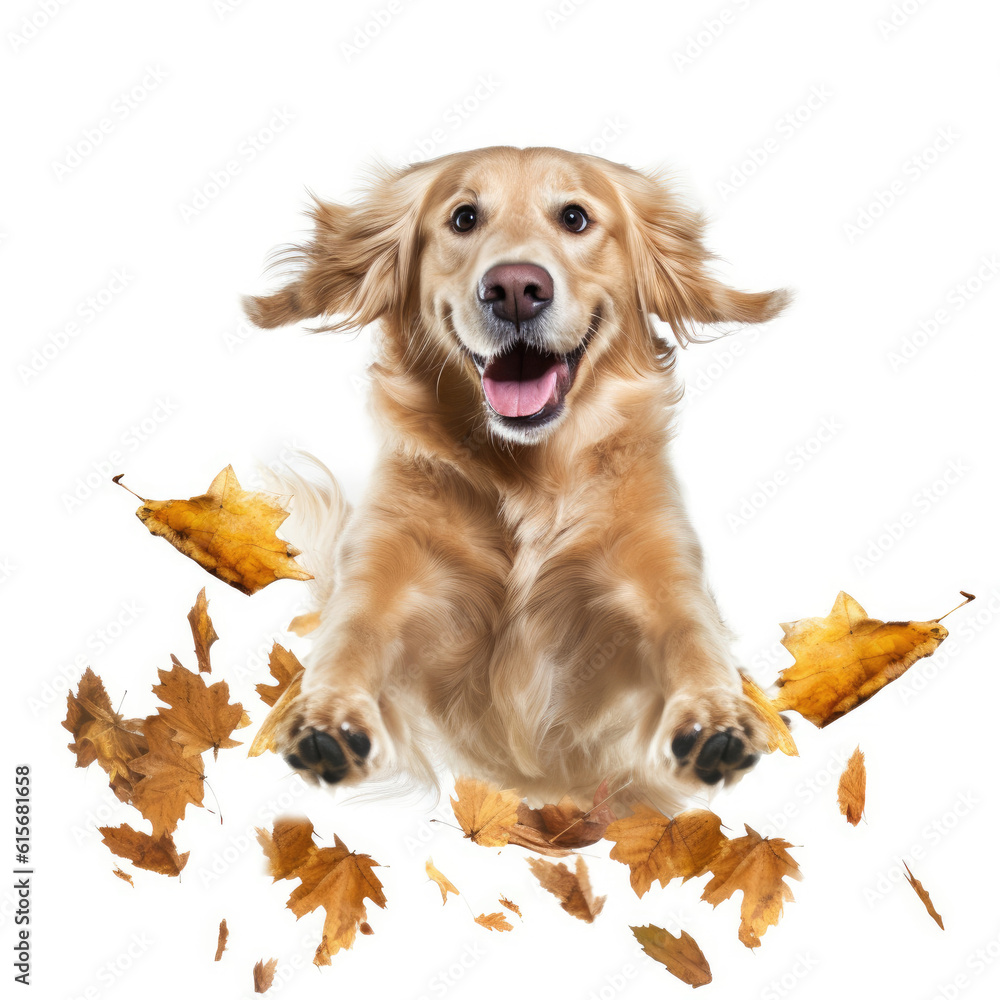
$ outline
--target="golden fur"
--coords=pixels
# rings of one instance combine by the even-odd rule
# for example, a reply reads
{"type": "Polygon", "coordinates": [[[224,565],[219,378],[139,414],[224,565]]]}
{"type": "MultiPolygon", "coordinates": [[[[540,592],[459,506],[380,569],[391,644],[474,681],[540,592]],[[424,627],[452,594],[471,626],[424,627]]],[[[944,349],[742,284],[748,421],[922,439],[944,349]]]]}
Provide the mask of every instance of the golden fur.
{"type": "Polygon", "coordinates": [[[670,808],[704,786],[670,748],[678,734],[693,732],[699,749],[716,730],[737,733],[749,754],[760,749],[760,736],[745,709],[727,632],[703,576],[701,556],[667,455],[670,409],[680,395],[671,346],[655,332],[650,313],[667,322],[681,344],[693,338],[690,324],[767,321],[786,304],[784,292],[746,293],[727,288],[710,275],[700,216],[683,205],[660,180],[598,158],[545,148],[497,147],[461,153],[381,175],[356,205],[315,204],[313,239],[293,252],[300,273],[279,292],[246,300],[248,316],[265,328],[319,316],[332,318],[322,330],[346,330],[379,321],[371,403],[383,437],[376,473],[361,506],[349,511],[333,482],[318,490],[298,481],[306,555],[316,575],[321,615],[298,704],[282,740],[291,761],[307,773],[323,773],[302,748],[303,733],[366,733],[371,753],[346,753],[345,784],[404,772],[429,781],[440,764],[552,801],[567,792],[587,801],[603,780],[670,808]],[[505,428],[487,403],[475,358],[495,348],[476,287],[489,267],[521,260],[547,268],[555,287],[542,329],[547,351],[567,355],[589,337],[560,414],[539,430],[505,428]],[[568,232],[558,214],[568,205],[581,206],[591,221],[583,232],[568,232]],[[477,208],[476,229],[458,233],[449,222],[458,205],[477,208]]]}

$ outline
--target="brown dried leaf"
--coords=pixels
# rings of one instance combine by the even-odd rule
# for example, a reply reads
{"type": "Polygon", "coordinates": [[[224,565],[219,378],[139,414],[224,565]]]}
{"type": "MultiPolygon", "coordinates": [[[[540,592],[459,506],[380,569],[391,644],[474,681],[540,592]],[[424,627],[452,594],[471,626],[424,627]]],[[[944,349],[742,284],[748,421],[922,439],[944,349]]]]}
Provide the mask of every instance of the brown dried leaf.
{"type": "Polygon", "coordinates": [[[374,932],[370,925],[367,921],[362,921],[359,925],[358,929],[361,934],[367,936],[373,935],[374,932]]]}
{"type": "Polygon", "coordinates": [[[114,854],[129,860],[138,868],[176,877],[184,867],[189,856],[189,852],[182,855],[178,854],[171,836],[165,833],[157,837],[132,829],[127,823],[117,827],[102,827],[98,828],[103,837],[103,841],[114,854]]]}
{"type": "Polygon", "coordinates": [[[148,716],[143,723],[143,731],[148,744],[148,752],[131,762],[132,769],[145,777],[135,785],[131,802],[152,824],[154,836],[173,831],[189,803],[201,807],[203,803],[204,783],[203,763],[200,755],[185,756],[183,748],[172,739],[172,730],[162,716],[148,716]]]}
{"type": "Polygon", "coordinates": [[[291,632],[296,635],[303,637],[314,631],[319,624],[321,619],[320,612],[316,611],[300,615],[293,618],[287,627],[287,631],[291,632]]]}
{"type": "Polygon", "coordinates": [[[277,963],[277,959],[272,959],[267,962],[260,960],[256,963],[253,970],[254,988],[254,993],[263,993],[269,990],[272,986],[277,963]]]}
{"type": "Polygon", "coordinates": [[[767,749],[770,754],[776,749],[789,756],[798,756],[798,750],[786,723],[762,689],[757,685],[749,675],[741,671],[744,696],[766,727],[767,749]]]}
{"type": "Polygon", "coordinates": [[[173,666],[170,671],[158,670],[160,684],[153,686],[153,693],[171,707],[158,709],[159,713],[174,731],[173,740],[183,747],[183,756],[196,756],[211,748],[217,759],[219,749],[237,747],[242,744],[230,738],[230,733],[244,724],[245,717],[241,703],[229,704],[229,686],[224,680],[208,686],[202,677],[185,668],[172,656],[173,666]]]}
{"type": "Polygon", "coordinates": [[[80,679],[77,694],[67,694],[67,717],[61,725],[73,734],[76,742],[67,745],[77,756],[77,767],[85,767],[96,760],[109,776],[111,788],[122,801],[129,801],[135,784],[143,778],[131,766],[131,761],[148,750],[147,741],[141,731],[142,720],[126,720],[114,711],[101,679],[88,667],[80,679]]]}
{"type": "Polygon", "coordinates": [[[838,784],[838,801],[841,813],[846,816],[848,822],[855,826],[860,822],[865,808],[866,786],[866,771],[864,761],[864,755],[858,746],[851,756],[838,784]]]}
{"type": "Polygon", "coordinates": [[[500,912],[488,914],[484,914],[474,917],[474,922],[490,930],[503,931],[511,931],[513,927],[506,918],[504,914],[500,912]]]}
{"type": "Polygon", "coordinates": [[[571,872],[564,863],[555,864],[539,859],[532,858],[526,859],[533,873],[543,887],[558,898],[563,909],[575,917],[589,923],[601,912],[607,897],[594,897],[589,879],[589,875],[583,858],[578,856],[575,873],[571,872]]]}
{"type": "Polygon", "coordinates": [[[242,489],[230,465],[215,477],[206,494],[183,500],[154,501],[141,498],[144,504],[135,513],[152,534],[162,537],[209,572],[244,593],[252,594],[280,578],[307,580],[313,577],[293,561],[299,550],[276,536],[276,530],[288,516],[288,512],[273,502],[271,495],[242,489]]]}
{"type": "Polygon", "coordinates": [[[224,917],[220,922],[218,935],[217,948],[214,959],[216,962],[220,961],[223,954],[227,947],[229,932],[227,922],[224,917]]]}
{"type": "Polygon", "coordinates": [[[701,898],[715,906],[738,890],[743,892],[739,940],[750,949],[760,945],[760,938],[770,925],[776,925],[781,915],[784,901],[793,901],[793,894],[783,878],[801,878],[797,864],[785,851],[791,845],[780,839],[763,838],[746,825],[747,836],[726,841],[718,855],[707,867],[715,876],[706,886],[701,898]]]}
{"type": "Polygon", "coordinates": [[[131,876],[120,869],[119,866],[112,870],[114,875],[127,882],[134,888],[134,882],[131,876]]]}
{"type": "Polygon", "coordinates": [[[335,834],[335,847],[317,848],[312,839],[313,826],[308,820],[278,820],[272,834],[258,828],[258,838],[268,858],[273,878],[297,878],[302,883],[293,890],[286,905],[298,918],[322,906],[326,912],[323,937],[313,959],[316,965],[330,964],[331,957],[343,948],[351,948],[360,924],[366,919],[365,898],[382,908],[386,902],[381,883],[372,870],[377,864],[370,856],[351,853],[335,834]]]}
{"type": "Polygon", "coordinates": [[[211,673],[210,648],[219,638],[208,614],[208,603],[206,595],[206,588],[202,588],[196,600],[187,617],[192,631],[199,672],[211,673]]]}
{"type": "Polygon", "coordinates": [[[840,592],[827,618],[812,618],[781,624],[786,636],[781,641],[795,657],[795,664],[781,671],[776,683],[781,688],[773,702],[776,710],[796,710],[816,726],[823,727],[865,702],[889,682],[899,677],[918,659],[932,654],[949,633],[938,621],[914,622],[884,622],[869,618],[863,608],[846,593],[840,592]]]}
{"type": "Polygon", "coordinates": [[[292,710],[292,706],[300,691],[303,673],[301,672],[292,678],[263,721],[248,751],[248,757],[255,757],[268,750],[275,753],[279,752],[277,734],[287,714],[292,710]]]}
{"type": "Polygon", "coordinates": [[[929,915],[932,917],[942,930],[944,930],[944,926],[942,917],[936,910],[930,898],[929,893],[925,890],[920,881],[916,879],[904,861],[903,863],[906,870],[906,878],[924,905],[929,915]]]}
{"type": "Polygon", "coordinates": [[[268,706],[273,707],[285,692],[292,681],[302,673],[303,667],[294,653],[275,642],[269,655],[269,671],[277,683],[273,685],[267,685],[263,683],[256,684],[256,690],[259,696],[268,706]]]}
{"type": "Polygon", "coordinates": [[[514,903],[505,897],[500,897],[499,902],[500,904],[523,919],[523,916],[518,905],[514,903]]]}
{"type": "Polygon", "coordinates": [[[570,797],[566,796],[555,805],[547,804],[538,809],[529,808],[524,802],[519,805],[517,813],[518,821],[510,832],[509,843],[524,847],[549,856],[565,856],[578,848],[592,845],[604,837],[608,823],[614,820],[614,815],[608,807],[595,807],[587,811],[581,810],[570,797]]]}
{"type": "Polygon", "coordinates": [[[458,799],[451,800],[454,813],[466,836],[478,845],[487,847],[502,846],[508,843],[511,830],[517,822],[520,797],[514,790],[501,790],[485,782],[466,778],[456,780],[455,788],[458,799]]]}
{"type": "Polygon", "coordinates": [[[696,988],[712,982],[711,970],[700,948],[691,936],[684,931],[677,938],[656,925],[648,925],[644,927],[629,927],[645,953],[655,960],[665,965],[668,971],[683,982],[696,988]]]}
{"type": "Polygon", "coordinates": [[[460,895],[457,889],[434,865],[432,859],[429,858],[425,864],[425,870],[429,878],[435,882],[440,890],[443,904],[446,902],[448,893],[460,895]]]}
{"type": "Polygon", "coordinates": [[[670,819],[644,804],[637,804],[633,815],[616,821],[607,827],[606,838],[617,843],[608,856],[629,866],[632,887],[638,896],[645,895],[655,879],[664,887],[674,878],[688,879],[704,873],[728,839],[721,832],[721,819],[711,811],[699,809],[685,811],[670,819]]]}

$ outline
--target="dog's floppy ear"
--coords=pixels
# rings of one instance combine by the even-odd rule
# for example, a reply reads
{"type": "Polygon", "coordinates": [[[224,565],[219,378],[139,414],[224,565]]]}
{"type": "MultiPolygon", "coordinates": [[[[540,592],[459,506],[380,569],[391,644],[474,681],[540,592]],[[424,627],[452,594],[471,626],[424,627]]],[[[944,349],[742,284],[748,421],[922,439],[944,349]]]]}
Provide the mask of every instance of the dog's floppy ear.
{"type": "Polygon", "coordinates": [[[323,331],[338,331],[361,327],[389,314],[402,316],[412,292],[412,270],[417,251],[418,223],[428,178],[415,170],[384,170],[359,203],[347,206],[316,200],[310,212],[315,224],[311,239],[278,255],[277,264],[293,264],[300,273],[280,291],[269,295],[244,297],[243,304],[248,318],[257,326],[269,328],[319,316],[340,316],[338,320],[317,328],[323,331]]]}
{"type": "Polygon", "coordinates": [[[713,256],[704,246],[702,238],[705,222],[700,214],[682,204],[658,179],[623,167],[617,179],[627,218],[627,244],[636,277],[639,306],[643,314],[652,313],[670,324],[681,344],[699,339],[692,334],[689,325],[691,321],[704,324],[764,322],[777,315],[791,300],[786,290],[750,293],[729,288],[710,275],[707,266],[713,256]]]}

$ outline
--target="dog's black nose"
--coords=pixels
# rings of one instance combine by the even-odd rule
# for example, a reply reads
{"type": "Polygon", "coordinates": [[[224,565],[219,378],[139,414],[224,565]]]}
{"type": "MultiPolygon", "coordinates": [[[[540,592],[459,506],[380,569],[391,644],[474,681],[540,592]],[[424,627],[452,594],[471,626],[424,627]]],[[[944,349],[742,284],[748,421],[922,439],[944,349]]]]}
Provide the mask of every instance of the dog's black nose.
{"type": "Polygon", "coordinates": [[[553,282],[550,274],[542,267],[528,263],[495,265],[486,272],[480,282],[479,297],[482,302],[492,304],[492,310],[497,317],[512,322],[524,321],[537,315],[549,305],[553,296],[553,282]]]}

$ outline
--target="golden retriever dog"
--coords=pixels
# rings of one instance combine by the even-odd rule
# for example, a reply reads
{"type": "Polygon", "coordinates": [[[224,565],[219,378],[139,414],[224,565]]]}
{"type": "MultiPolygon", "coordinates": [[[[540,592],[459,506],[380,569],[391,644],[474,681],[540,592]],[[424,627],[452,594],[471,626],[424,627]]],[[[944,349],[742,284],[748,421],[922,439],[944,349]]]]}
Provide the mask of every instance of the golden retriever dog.
{"type": "Polygon", "coordinates": [[[764,747],[760,726],[744,699],[728,633],[704,578],[702,559],[667,452],[671,412],[680,395],[672,345],[659,335],[650,317],[666,321],[680,345],[693,338],[691,324],[756,323],[775,317],[788,298],[783,291],[750,293],[729,289],[709,274],[702,219],[655,177],[601,159],[550,148],[492,147],[383,172],[356,204],[315,203],[313,236],[286,256],[298,269],[286,288],[244,302],[251,321],[264,328],[322,316],[320,330],[341,331],[378,323],[371,400],[382,441],[375,475],[361,504],[350,510],[333,481],[317,487],[298,480],[294,512],[308,537],[296,538],[315,574],[320,619],[297,701],[286,718],[280,746],[290,766],[325,782],[347,784],[404,774],[429,782],[442,765],[551,802],[568,793],[585,803],[603,782],[667,809],[748,769],[764,747]]]}

